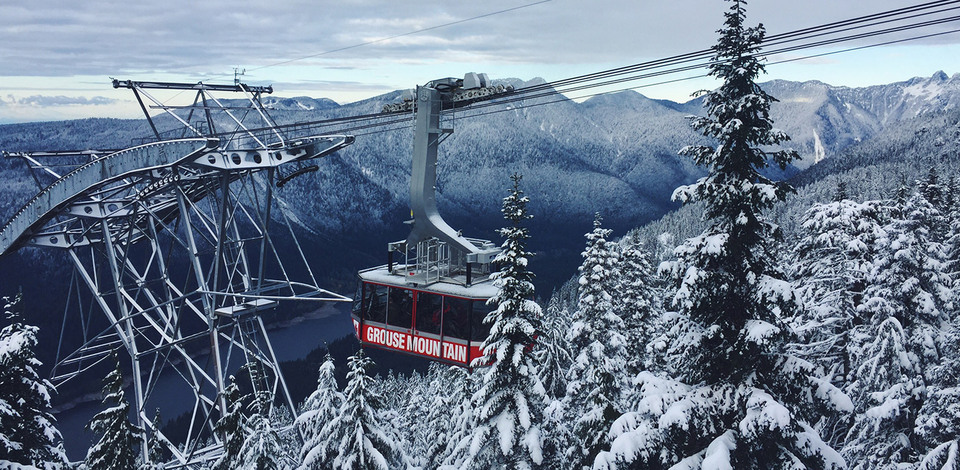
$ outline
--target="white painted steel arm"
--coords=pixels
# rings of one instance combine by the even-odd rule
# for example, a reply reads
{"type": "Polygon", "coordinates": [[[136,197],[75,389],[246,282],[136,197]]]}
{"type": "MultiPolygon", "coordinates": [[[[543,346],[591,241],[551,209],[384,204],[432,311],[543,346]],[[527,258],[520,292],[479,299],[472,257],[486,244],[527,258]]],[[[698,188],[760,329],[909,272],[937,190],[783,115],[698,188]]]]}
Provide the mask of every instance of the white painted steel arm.
{"type": "Polygon", "coordinates": [[[14,250],[23,237],[28,236],[33,228],[42,224],[64,204],[93,187],[111,181],[120,179],[134,172],[139,172],[153,168],[167,166],[182,160],[189,159],[209,149],[216,148],[219,143],[218,139],[196,138],[146,144],[120,151],[90,162],[72,171],[41,191],[23,206],[0,231],[0,256],[14,250]]]}

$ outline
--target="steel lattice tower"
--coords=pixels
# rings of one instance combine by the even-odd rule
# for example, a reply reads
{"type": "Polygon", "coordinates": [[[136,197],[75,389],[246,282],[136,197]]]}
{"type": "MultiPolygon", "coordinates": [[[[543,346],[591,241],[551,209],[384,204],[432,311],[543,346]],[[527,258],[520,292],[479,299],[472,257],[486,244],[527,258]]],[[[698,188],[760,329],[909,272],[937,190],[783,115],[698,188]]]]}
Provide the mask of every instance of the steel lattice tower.
{"type": "Polygon", "coordinates": [[[220,454],[220,438],[212,430],[224,406],[223,391],[230,375],[242,364],[255,361],[261,365],[260,383],[250,384],[254,391],[268,391],[291,410],[295,410],[260,314],[292,301],[347,301],[351,300],[319,287],[275,190],[293,177],[318,170],[311,162],[352,144],[352,135],[292,136],[280,131],[261,103],[261,94],[273,92],[271,87],[114,81],[114,87],[133,89],[154,134],[148,143],[117,151],[47,152],[4,154],[25,159],[38,180],[50,181],[0,229],[0,253],[7,254],[27,245],[65,250],[75,269],[65,314],[73,316],[83,338],[80,348],[59,353],[51,381],[59,387],[124,350],[132,371],[135,423],[166,444],[173,458],[168,467],[190,466],[215,459],[220,454]],[[173,442],[153,420],[160,377],[178,376],[180,394],[193,398],[186,437],[173,442]],[[192,105],[165,106],[147,91],[155,89],[196,91],[192,105]],[[223,92],[243,93],[244,101],[222,101],[214,95],[223,92]],[[165,112],[162,119],[149,116],[143,97],[165,112]],[[159,127],[173,123],[173,132],[161,132],[159,127]]]}

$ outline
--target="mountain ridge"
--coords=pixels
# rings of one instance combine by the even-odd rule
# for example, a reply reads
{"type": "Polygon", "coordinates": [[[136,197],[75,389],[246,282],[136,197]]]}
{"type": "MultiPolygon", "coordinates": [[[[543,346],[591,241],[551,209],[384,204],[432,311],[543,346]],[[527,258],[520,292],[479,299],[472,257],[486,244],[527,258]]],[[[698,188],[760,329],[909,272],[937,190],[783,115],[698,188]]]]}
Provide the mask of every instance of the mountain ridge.
{"type": "MultiPolygon", "coordinates": [[[[525,190],[531,198],[531,211],[547,231],[559,226],[566,235],[583,233],[597,211],[614,230],[626,230],[654,219],[677,206],[669,198],[675,187],[693,181],[704,173],[691,162],[676,155],[685,144],[711,143],[690,128],[688,117],[701,109],[702,97],[683,103],[648,98],[637,91],[622,91],[577,102],[545,96],[484,108],[482,116],[470,117],[469,111],[455,114],[455,133],[442,145],[438,169],[438,206],[446,219],[465,232],[494,239],[501,201],[510,173],[523,173],[525,190]]],[[[937,73],[932,76],[863,88],[838,87],[817,81],[797,82],[774,80],[760,85],[778,100],[770,111],[776,125],[794,137],[790,143],[803,157],[796,168],[782,174],[771,169],[773,177],[787,176],[823,160],[838,156],[844,149],[878,135],[897,122],[940,109],[951,109],[960,105],[960,74],[937,73]]],[[[389,238],[401,238],[407,211],[411,130],[402,128],[388,132],[359,130],[356,143],[336,155],[316,162],[321,169],[313,176],[296,178],[277,193],[303,224],[321,237],[336,238],[352,233],[393,233],[389,238]]],[[[90,148],[121,148],[151,132],[144,120],[89,119],[85,120],[0,125],[0,149],[8,151],[36,150],[39,142],[51,150],[90,148]]],[[[265,96],[264,101],[276,121],[283,125],[380,112],[383,105],[399,100],[400,90],[342,105],[324,98],[265,96]]],[[[6,218],[31,196],[30,179],[21,163],[3,160],[0,171],[11,183],[0,191],[4,202],[0,207],[0,218],[6,218]]],[[[546,83],[541,77],[526,81],[512,78],[497,81],[519,88],[546,83]]]]}
{"type": "MultiPolygon", "coordinates": [[[[440,212],[451,226],[469,236],[498,240],[496,229],[504,224],[499,211],[513,172],[523,173],[523,188],[530,201],[532,244],[540,292],[548,292],[574,274],[594,214],[599,211],[616,236],[661,217],[678,206],[669,199],[676,186],[690,183],[704,173],[688,159],[676,156],[682,146],[709,142],[690,128],[688,117],[699,110],[701,97],[682,104],[651,99],[637,92],[627,91],[577,102],[566,100],[540,107],[556,97],[542,97],[485,108],[483,116],[469,118],[458,112],[455,132],[440,148],[437,200],[440,212]]],[[[388,132],[357,131],[357,143],[316,163],[319,171],[295,179],[274,192],[301,227],[301,240],[322,286],[351,295],[357,269],[384,263],[387,243],[406,237],[412,130],[404,128],[388,132]]],[[[906,132],[919,124],[914,118],[955,108],[960,101],[960,76],[939,75],[862,89],[831,86],[821,82],[768,82],[761,85],[780,101],[771,110],[776,125],[795,137],[791,144],[810,162],[801,175],[820,180],[846,168],[843,159],[866,158],[848,148],[874,154],[866,144],[881,135],[906,132]]],[[[145,120],[92,119],[0,125],[0,150],[11,151],[123,148],[152,132],[145,120]]],[[[27,249],[0,260],[0,285],[8,289],[23,285],[25,298],[33,301],[37,311],[62,311],[56,293],[67,289],[55,280],[69,278],[69,265],[60,251],[27,249]],[[45,283],[23,281],[42,272],[45,283]]],[[[400,90],[344,105],[311,98],[270,98],[271,114],[282,125],[380,112],[382,105],[399,100],[400,90]]],[[[0,187],[0,218],[4,221],[38,190],[20,159],[1,158],[0,172],[6,184],[0,187]]],[[[43,331],[58,332],[57,318],[37,320],[43,331]]],[[[516,85],[537,83],[513,79],[516,85]]]]}

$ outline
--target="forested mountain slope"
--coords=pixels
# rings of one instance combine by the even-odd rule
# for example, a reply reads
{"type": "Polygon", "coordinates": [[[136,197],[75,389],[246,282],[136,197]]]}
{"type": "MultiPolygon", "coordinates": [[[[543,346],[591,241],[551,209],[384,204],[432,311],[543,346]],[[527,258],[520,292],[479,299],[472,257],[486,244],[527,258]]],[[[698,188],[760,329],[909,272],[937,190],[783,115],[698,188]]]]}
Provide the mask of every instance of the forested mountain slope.
{"type": "MultiPolygon", "coordinates": [[[[515,171],[523,173],[533,202],[532,213],[539,218],[583,219],[585,228],[592,213],[601,209],[611,227],[627,228],[649,221],[673,207],[668,197],[673,188],[699,174],[688,161],[675,157],[677,149],[698,139],[686,123],[686,116],[700,111],[700,98],[683,104],[647,98],[634,91],[594,97],[582,103],[568,101],[542,106],[529,106],[552,98],[541,98],[492,108],[477,118],[465,112],[454,116],[455,135],[441,146],[438,197],[442,212],[456,224],[486,226],[498,216],[499,187],[515,171]]],[[[794,138],[792,144],[802,155],[801,168],[828,157],[839,157],[841,150],[889,130],[898,131],[892,124],[941,109],[953,109],[960,101],[960,74],[949,77],[941,72],[931,77],[866,88],[835,87],[819,82],[771,81],[763,87],[779,100],[772,108],[774,122],[794,138]]],[[[411,129],[374,133],[358,129],[357,143],[322,163],[318,175],[296,179],[280,194],[289,199],[298,219],[314,230],[328,234],[370,228],[384,229],[405,217],[411,129]]],[[[73,121],[0,125],[0,148],[7,151],[124,148],[151,133],[143,120],[90,119],[73,121]]],[[[284,124],[378,112],[383,104],[398,101],[399,91],[342,106],[326,99],[265,97],[265,104],[279,123],[284,124]]],[[[0,216],[6,218],[33,189],[16,184],[2,189],[0,216]]],[[[25,181],[22,167],[13,162],[4,162],[1,170],[7,181],[25,181]]],[[[542,82],[510,80],[517,88],[542,82]]]]}
{"type": "MultiPolygon", "coordinates": [[[[897,126],[891,126],[871,139],[855,144],[793,176],[790,181],[797,191],[782,204],[775,208],[770,215],[783,229],[788,239],[798,236],[802,214],[815,203],[828,201],[833,198],[839,184],[843,183],[850,198],[856,200],[874,200],[890,198],[900,186],[912,186],[933,168],[939,173],[944,181],[960,175],[960,108],[951,107],[945,110],[928,110],[913,118],[899,121],[897,126]]],[[[640,228],[643,238],[654,246],[661,245],[661,256],[668,256],[667,245],[698,233],[703,229],[697,207],[684,207],[640,228]],[[665,238],[666,243],[658,242],[657,238],[665,238]]]]}
{"type": "MultiPolygon", "coordinates": [[[[500,224],[499,207],[510,173],[523,173],[526,193],[531,197],[533,245],[541,265],[538,283],[549,289],[573,273],[581,239],[595,212],[602,212],[605,225],[618,233],[656,219],[676,207],[669,197],[674,188],[703,174],[688,160],[675,155],[681,146],[701,141],[690,129],[687,116],[700,110],[700,98],[683,103],[649,99],[634,91],[594,97],[581,103],[570,101],[534,106],[557,97],[543,98],[486,108],[480,117],[464,111],[454,116],[455,134],[441,145],[438,174],[438,201],[442,215],[455,227],[472,236],[497,239],[494,229],[500,224]]],[[[404,128],[387,132],[356,131],[356,144],[319,162],[320,171],[293,180],[277,192],[291,218],[300,223],[310,254],[327,286],[350,293],[356,268],[384,262],[384,243],[405,237],[412,129],[404,128]]],[[[937,140],[949,137],[922,130],[950,120],[936,109],[955,109],[960,97],[960,75],[937,74],[932,77],[867,88],[836,87],[817,82],[770,81],[763,86],[780,101],[771,108],[776,125],[794,137],[791,144],[799,150],[804,164],[823,159],[796,177],[800,186],[811,185],[831,174],[911,151],[913,146],[937,146],[937,140]]],[[[151,133],[145,120],[89,119],[70,121],[0,125],[0,147],[3,151],[123,148],[141,141],[151,133]]],[[[280,125],[379,112],[384,104],[399,101],[400,91],[341,106],[327,99],[265,97],[265,104],[280,125]]],[[[0,159],[0,172],[6,184],[0,189],[0,218],[6,219],[36,192],[36,186],[20,159],[0,159]]],[[[52,253],[28,249],[29,269],[49,269],[52,253]]],[[[884,185],[901,176],[884,173],[858,179],[884,185]]],[[[173,119],[159,117],[160,129],[172,127],[173,119]]],[[[543,81],[506,81],[518,88],[543,81]]],[[[785,226],[796,216],[785,205],[785,226]]],[[[320,128],[311,133],[329,132],[336,129],[320,128]]]]}

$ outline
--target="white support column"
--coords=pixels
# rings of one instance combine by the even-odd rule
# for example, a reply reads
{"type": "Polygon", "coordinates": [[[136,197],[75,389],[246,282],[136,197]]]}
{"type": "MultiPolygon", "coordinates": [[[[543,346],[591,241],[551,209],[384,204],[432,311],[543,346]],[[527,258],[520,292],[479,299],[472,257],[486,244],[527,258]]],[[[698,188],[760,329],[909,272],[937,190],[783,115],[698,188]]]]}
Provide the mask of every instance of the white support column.
{"type": "MultiPolygon", "coordinates": [[[[124,329],[128,339],[126,345],[131,358],[132,376],[135,394],[136,424],[139,429],[144,429],[144,419],[143,415],[144,399],[138,353],[132,318],[127,305],[122,294],[124,290],[116,258],[119,253],[115,250],[109,225],[110,218],[105,218],[100,221],[105,245],[106,255],[110,269],[118,303],[121,315],[125,320],[124,329]]],[[[141,439],[141,456],[144,462],[149,461],[146,439],[141,439]]]]}
{"type": "Polygon", "coordinates": [[[219,403],[219,408],[222,414],[226,409],[226,402],[222,392],[225,388],[216,324],[215,301],[206,281],[200,260],[194,236],[190,214],[188,210],[189,204],[186,197],[183,193],[182,188],[178,188],[177,193],[178,203],[181,214],[181,220],[186,231],[186,237],[189,247],[188,253],[194,270],[198,286],[202,292],[203,305],[206,314],[211,345],[210,353],[214,364],[214,372],[217,389],[217,395],[216,399],[219,403]]]}

